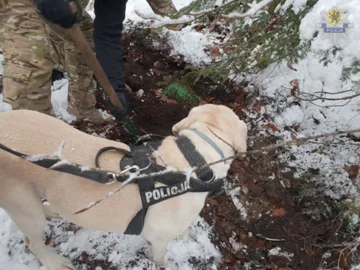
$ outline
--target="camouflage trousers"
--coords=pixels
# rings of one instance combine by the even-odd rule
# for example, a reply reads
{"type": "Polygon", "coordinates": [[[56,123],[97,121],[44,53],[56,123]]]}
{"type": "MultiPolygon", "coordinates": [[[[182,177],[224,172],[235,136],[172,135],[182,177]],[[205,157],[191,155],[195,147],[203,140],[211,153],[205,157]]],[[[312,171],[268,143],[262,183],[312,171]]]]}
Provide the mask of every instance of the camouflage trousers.
{"type": "Polygon", "coordinates": [[[171,0],[147,0],[148,3],[152,9],[154,13],[160,15],[167,16],[177,11],[176,8],[171,0]]]}
{"type": "MultiPolygon", "coordinates": [[[[90,108],[94,106],[96,101],[94,93],[95,85],[92,76],[92,72],[74,46],[73,42],[63,29],[44,21],[38,13],[31,0],[0,0],[0,32],[2,33],[0,41],[0,47],[3,49],[5,62],[3,78],[4,100],[12,105],[14,109],[24,108],[49,113],[51,109],[51,77],[53,69],[68,73],[70,79],[69,88],[69,104],[74,107],[83,108],[90,108]]],[[[80,25],[86,37],[91,41],[92,33],[92,19],[84,12],[84,19],[80,25]]],[[[87,2],[86,0],[80,0],[81,5],[85,9],[87,2]]]]}
{"type": "MultiPolygon", "coordinates": [[[[94,107],[96,102],[94,91],[96,87],[93,77],[93,72],[85,62],[82,56],[75,47],[71,39],[63,29],[43,20],[35,8],[32,0],[0,0],[0,46],[4,53],[4,61],[3,88],[4,100],[12,105],[13,109],[27,109],[50,113],[52,109],[51,102],[51,77],[54,69],[67,73],[69,77],[69,107],[74,108],[78,111],[85,111],[94,107]]],[[[92,19],[85,10],[89,0],[78,0],[83,9],[83,19],[80,26],[92,46],[93,23],[92,19]]],[[[176,9],[171,0],[147,0],[154,12],[161,15],[175,12],[176,9]]]]}

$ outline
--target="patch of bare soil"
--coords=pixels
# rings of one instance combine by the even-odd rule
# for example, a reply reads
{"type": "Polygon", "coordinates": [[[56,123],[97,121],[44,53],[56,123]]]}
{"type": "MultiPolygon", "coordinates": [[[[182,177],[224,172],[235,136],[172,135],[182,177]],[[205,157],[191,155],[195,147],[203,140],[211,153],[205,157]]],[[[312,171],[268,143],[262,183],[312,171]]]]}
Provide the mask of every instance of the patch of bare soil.
{"type": "MultiPolygon", "coordinates": [[[[212,242],[217,246],[224,257],[218,269],[314,270],[321,266],[325,269],[333,269],[338,266],[342,269],[349,269],[352,257],[347,247],[325,247],[329,244],[351,241],[353,235],[346,233],[340,209],[336,208],[336,203],[319,194],[312,194],[310,186],[304,182],[294,179],[292,171],[284,172],[286,165],[279,162],[278,157],[282,148],[265,155],[250,156],[244,160],[233,161],[228,179],[230,192],[214,198],[208,198],[201,215],[213,228],[212,242]],[[235,194],[230,194],[236,187],[240,191],[235,194]],[[246,209],[246,217],[242,212],[242,207],[246,209]]],[[[184,69],[185,65],[176,58],[168,56],[169,52],[165,41],[163,49],[157,50],[152,47],[151,39],[157,38],[151,32],[137,30],[124,36],[126,81],[133,91],[132,98],[134,109],[131,116],[136,126],[142,134],[153,133],[169,135],[174,124],[187,116],[191,106],[177,100],[161,99],[158,95],[158,83],[184,69]],[[138,97],[139,91],[144,93],[138,97]]],[[[233,108],[236,113],[249,124],[250,137],[249,150],[275,143],[275,136],[259,137],[257,131],[265,129],[246,116],[250,113],[259,113],[263,101],[256,100],[256,92],[248,94],[239,87],[229,82],[226,86],[214,83],[210,78],[200,77],[195,86],[195,92],[202,98],[203,102],[223,104],[233,108]]],[[[84,122],[74,124],[77,128],[88,133],[95,132],[109,139],[130,143],[135,139],[128,135],[120,125],[105,123],[99,126],[84,122]]],[[[91,269],[98,266],[108,269],[112,267],[104,262],[94,261],[86,253],[79,259],[91,269]]],[[[98,91],[98,107],[103,109],[103,93],[98,91]]],[[[194,259],[193,269],[208,269],[194,259]]],[[[270,124],[264,128],[270,131],[277,128],[270,124]]],[[[271,121],[270,117],[264,114],[263,119],[271,121]]]]}

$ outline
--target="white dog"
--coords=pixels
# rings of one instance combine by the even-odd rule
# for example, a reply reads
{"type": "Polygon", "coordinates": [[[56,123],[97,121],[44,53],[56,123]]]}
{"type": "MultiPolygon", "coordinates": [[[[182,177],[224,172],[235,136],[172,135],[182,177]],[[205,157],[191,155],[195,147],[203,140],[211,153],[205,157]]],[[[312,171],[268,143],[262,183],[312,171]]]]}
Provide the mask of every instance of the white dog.
{"type": "MultiPolygon", "coordinates": [[[[43,239],[43,230],[46,220],[58,216],[85,228],[113,232],[124,232],[129,223],[142,207],[138,184],[132,183],[128,184],[120,191],[89,210],[76,215],[74,213],[124,184],[119,182],[108,185],[99,183],[77,176],[41,167],[6,151],[0,149],[0,205],[10,216],[25,236],[25,241],[31,251],[48,270],[56,270],[75,269],[71,262],[58,255],[45,245],[43,239]],[[50,205],[42,205],[42,198],[46,199],[50,205]]],[[[51,155],[63,142],[62,158],[70,163],[77,164],[95,169],[94,159],[100,148],[113,146],[129,150],[129,145],[88,135],[57,119],[37,112],[25,110],[15,110],[0,114],[0,144],[26,155],[46,154],[51,155]]],[[[247,128],[244,122],[240,120],[232,110],[222,105],[202,105],[192,109],[187,117],[173,126],[174,136],[165,137],[158,149],[156,157],[157,164],[183,170],[190,167],[187,160],[177,146],[176,142],[177,136],[185,136],[190,140],[208,164],[221,158],[215,148],[214,143],[226,157],[234,155],[234,151],[246,152],[247,128]],[[196,129],[212,140],[213,146],[192,130],[196,129]]],[[[186,234],[189,227],[203,208],[207,193],[190,192],[156,204],[149,207],[141,234],[148,243],[152,256],[152,260],[159,266],[163,266],[166,249],[169,242],[179,236],[186,234]]],[[[107,171],[120,172],[119,163],[124,155],[118,152],[109,151],[101,156],[101,168],[107,171]]],[[[211,167],[216,178],[225,178],[232,160],[219,163],[211,167]]]]}

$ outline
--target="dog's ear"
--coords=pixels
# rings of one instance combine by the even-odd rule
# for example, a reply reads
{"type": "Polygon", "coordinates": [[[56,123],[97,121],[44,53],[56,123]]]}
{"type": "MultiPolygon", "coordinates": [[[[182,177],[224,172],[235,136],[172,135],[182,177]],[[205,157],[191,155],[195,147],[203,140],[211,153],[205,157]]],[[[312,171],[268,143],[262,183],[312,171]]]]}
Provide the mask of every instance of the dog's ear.
{"type": "Polygon", "coordinates": [[[173,134],[177,136],[178,134],[181,130],[189,128],[192,124],[196,122],[197,118],[194,114],[188,116],[179,122],[175,124],[172,128],[172,130],[173,134]]]}
{"type": "Polygon", "coordinates": [[[246,152],[247,148],[247,145],[248,129],[246,125],[243,121],[239,121],[234,133],[233,145],[235,149],[239,152],[246,152]]]}
{"type": "Polygon", "coordinates": [[[195,107],[191,109],[187,117],[177,123],[172,127],[172,131],[174,135],[178,135],[178,133],[182,130],[187,129],[193,124],[198,121],[207,121],[209,112],[211,112],[207,106],[202,105],[202,106],[195,107]]]}

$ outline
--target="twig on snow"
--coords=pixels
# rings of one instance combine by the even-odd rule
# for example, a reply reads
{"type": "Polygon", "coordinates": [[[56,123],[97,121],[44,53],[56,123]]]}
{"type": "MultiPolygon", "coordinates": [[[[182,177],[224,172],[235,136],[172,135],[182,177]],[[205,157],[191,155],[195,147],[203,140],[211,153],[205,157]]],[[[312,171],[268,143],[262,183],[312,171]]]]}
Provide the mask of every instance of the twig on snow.
{"type": "Polygon", "coordinates": [[[360,93],[355,94],[343,97],[337,98],[324,97],[313,94],[307,93],[302,93],[303,97],[296,96],[297,99],[304,101],[309,101],[324,100],[333,101],[350,100],[360,96],[360,93]],[[309,97],[306,97],[307,96],[309,97]]]}

